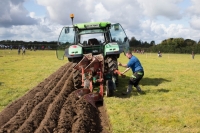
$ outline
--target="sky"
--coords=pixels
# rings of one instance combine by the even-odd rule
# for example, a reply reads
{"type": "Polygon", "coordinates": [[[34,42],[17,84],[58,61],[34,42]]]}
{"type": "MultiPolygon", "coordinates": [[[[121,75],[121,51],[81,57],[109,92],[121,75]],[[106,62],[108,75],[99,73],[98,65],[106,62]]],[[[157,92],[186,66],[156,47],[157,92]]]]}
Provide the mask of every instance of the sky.
{"type": "Polygon", "coordinates": [[[148,42],[155,41],[156,45],[160,43],[164,40],[170,38],[181,38],[194,40],[198,42],[200,39],[200,0],[97,0],[99,1],[91,0],[22,0],[0,0],[0,40],[11,40],[34,41],[57,41],[61,30],[63,26],[71,25],[70,13],[74,13],[74,23],[80,23],[98,21],[108,21],[112,23],[120,23],[124,29],[129,38],[135,37],[135,39],[148,42]]]}

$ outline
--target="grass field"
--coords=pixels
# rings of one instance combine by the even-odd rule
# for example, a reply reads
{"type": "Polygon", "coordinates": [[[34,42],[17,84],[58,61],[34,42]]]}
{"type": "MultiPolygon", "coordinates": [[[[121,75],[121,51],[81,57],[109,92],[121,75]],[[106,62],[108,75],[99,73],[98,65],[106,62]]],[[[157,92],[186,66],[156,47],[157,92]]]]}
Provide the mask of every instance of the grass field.
{"type": "MultiPolygon", "coordinates": [[[[200,78],[198,77],[200,73],[200,58],[197,54],[194,60],[191,59],[191,55],[177,54],[163,54],[163,58],[158,58],[156,54],[148,54],[150,53],[142,55],[140,54],[135,54],[140,60],[145,70],[145,75],[141,82],[141,88],[145,91],[146,95],[139,95],[135,89],[129,97],[121,97],[121,91],[126,91],[125,85],[127,87],[128,78],[124,79],[120,78],[121,83],[119,85],[118,93],[116,93],[116,97],[110,98],[104,98],[107,104],[107,108],[110,119],[113,126],[113,132],[117,133],[124,132],[153,132],[151,133],[160,132],[165,132],[169,133],[174,132],[184,133],[195,132],[200,132],[200,84],[200,78]]],[[[122,62],[127,62],[128,60],[124,56],[118,60],[122,62]]],[[[125,75],[131,76],[132,72],[129,72],[125,75]]],[[[123,71],[124,67],[119,69],[123,71]]]]}
{"type": "MultiPolygon", "coordinates": [[[[104,98],[104,99],[112,126],[113,133],[118,133],[125,132],[123,133],[144,132],[153,133],[157,132],[162,133],[169,133],[173,132],[180,133],[187,133],[191,132],[196,133],[200,132],[200,84],[200,79],[198,76],[200,73],[200,56],[196,54],[195,59],[191,59],[191,55],[179,54],[163,54],[163,57],[159,58],[153,53],[148,53],[146,54],[135,54],[140,60],[145,70],[145,75],[140,84],[145,93],[142,95],[138,94],[135,89],[133,91],[130,96],[122,96],[121,92],[126,91],[126,89],[131,71],[126,73],[127,77],[123,78],[119,77],[119,85],[114,97],[104,98]]],[[[30,89],[31,89],[67,62],[67,60],[61,61],[56,59],[55,51],[26,51],[26,55],[18,55],[16,50],[0,50],[0,111],[13,100],[22,96],[30,89]]],[[[129,60],[125,56],[121,55],[119,59],[120,62],[125,63],[129,60]]],[[[121,67],[120,67],[121,72],[126,69],[121,67]]]]}
{"type": "Polygon", "coordinates": [[[37,85],[51,74],[57,70],[59,68],[66,63],[66,60],[58,60],[56,57],[55,51],[46,51],[48,50],[42,51],[32,51],[26,50],[26,54],[24,55],[18,55],[18,54],[17,50],[0,50],[0,111],[9,103],[17,98],[21,97],[23,95],[29,90],[36,86],[37,85]]]}

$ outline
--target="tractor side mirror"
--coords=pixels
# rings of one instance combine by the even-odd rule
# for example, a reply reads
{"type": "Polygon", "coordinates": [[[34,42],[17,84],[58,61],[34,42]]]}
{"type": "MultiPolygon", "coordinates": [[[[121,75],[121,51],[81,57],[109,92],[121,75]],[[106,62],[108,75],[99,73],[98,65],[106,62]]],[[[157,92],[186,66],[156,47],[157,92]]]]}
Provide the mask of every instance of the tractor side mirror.
{"type": "Polygon", "coordinates": [[[119,24],[114,24],[114,29],[115,31],[119,30],[119,24]]]}
{"type": "Polygon", "coordinates": [[[69,27],[66,27],[65,30],[65,34],[68,34],[70,31],[69,27]]]}

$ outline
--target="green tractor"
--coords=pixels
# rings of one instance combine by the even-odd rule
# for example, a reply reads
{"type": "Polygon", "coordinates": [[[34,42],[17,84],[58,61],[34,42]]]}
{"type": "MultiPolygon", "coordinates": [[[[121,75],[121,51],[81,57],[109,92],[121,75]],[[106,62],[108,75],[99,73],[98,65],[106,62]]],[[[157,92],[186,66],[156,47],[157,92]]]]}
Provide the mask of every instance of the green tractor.
{"type": "Polygon", "coordinates": [[[118,82],[118,76],[120,73],[118,70],[118,63],[117,59],[119,58],[121,53],[126,52],[129,48],[129,41],[122,27],[119,23],[112,24],[109,22],[91,22],[87,23],[73,24],[73,19],[75,15],[71,14],[72,26],[63,27],[58,40],[58,47],[56,52],[57,54],[57,58],[63,60],[65,55],[68,58],[69,62],[73,62],[74,68],[73,76],[74,86],[77,89],[84,88],[84,92],[85,91],[89,93],[94,91],[95,86],[100,86],[100,89],[96,91],[99,95],[97,101],[103,97],[103,92],[104,92],[103,88],[106,88],[106,96],[112,96],[118,82]]]}

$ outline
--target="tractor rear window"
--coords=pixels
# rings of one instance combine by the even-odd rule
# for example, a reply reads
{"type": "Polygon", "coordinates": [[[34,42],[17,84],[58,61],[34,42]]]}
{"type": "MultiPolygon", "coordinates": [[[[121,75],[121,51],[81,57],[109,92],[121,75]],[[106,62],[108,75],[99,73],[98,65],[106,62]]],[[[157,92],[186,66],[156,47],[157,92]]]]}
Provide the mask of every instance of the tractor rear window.
{"type": "Polygon", "coordinates": [[[80,37],[79,40],[80,43],[85,46],[90,45],[99,45],[103,43],[104,42],[105,42],[104,34],[102,33],[97,33],[93,34],[83,34],[78,37],[80,37]],[[97,43],[94,44],[90,44],[89,40],[97,40],[95,42],[97,43]]]}

